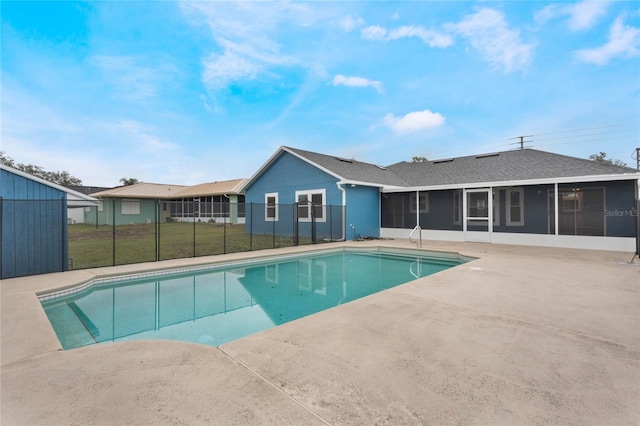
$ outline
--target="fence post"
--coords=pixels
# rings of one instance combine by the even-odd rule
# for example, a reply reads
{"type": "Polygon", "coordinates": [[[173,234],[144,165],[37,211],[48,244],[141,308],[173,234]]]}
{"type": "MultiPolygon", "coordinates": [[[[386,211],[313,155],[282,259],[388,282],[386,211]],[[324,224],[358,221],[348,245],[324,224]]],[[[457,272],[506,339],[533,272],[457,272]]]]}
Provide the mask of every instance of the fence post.
{"type": "MultiPolygon", "coordinates": [[[[194,201],[193,206],[193,256],[191,257],[195,257],[196,255],[196,216],[195,211],[196,207],[196,203],[194,201]]],[[[199,204],[198,207],[199,209],[199,204]]]]}
{"type": "Polygon", "coordinates": [[[226,220],[223,220],[223,254],[225,254],[227,253],[226,244],[226,239],[227,241],[226,234],[226,220]]]}
{"type": "Polygon", "coordinates": [[[309,203],[308,207],[309,206],[311,218],[311,236],[312,244],[316,244],[316,215],[315,208],[316,210],[316,205],[309,203]]]}
{"type": "Polygon", "coordinates": [[[3,264],[3,210],[3,199],[4,198],[0,197],[0,279],[4,279],[2,264],[3,264]]]}
{"type": "Polygon", "coordinates": [[[116,226],[115,221],[116,223],[115,203],[116,199],[112,197],[112,237],[113,241],[112,248],[112,266],[116,266],[116,226]]]}
{"type": "Polygon", "coordinates": [[[294,246],[298,246],[299,244],[299,230],[298,209],[298,204],[297,202],[293,204],[293,216],[294,246]]]}
{"type": "MultiPolygon", "coordinates": [[[[250,232],[249,239],[250,237],[249,251],[253,250],[252,244],[253,228],[253,202],[251,202],[250,205],[249,234],[250,232]]],[[[245,205],[245,222],[246,220],[246,203],[245,205]]]]}
{"type": "Polygon", "coordinates": [[[60,205],[61,209],[60,213],[61,215],[61,223],[62,227],[61,232],[61,273],[67,270],[65,263],[68,263],[68,249],[67,245],[68,239],[68,226],[67,222],[66,201],[66,195],[62,196],[60,205]]]}
{"type": "Polygon", "coordinates": [[[156,199],[155,220],[154,230],[155,234],[155,239],[154,237],[155,245],[155,262],[159,261],[159,229],[160,215],[161,217],[160,210],[160,204],[159,199],[156,199]]]}
{"type": "Polygon", "coordinates": [[[332,242],[333,242],[334,238],[333,237],[333,229],[332,210],[332,205],[329,205],[329,213],[328,217],[329,221],[330,234],[329,241],[332,242]]]}

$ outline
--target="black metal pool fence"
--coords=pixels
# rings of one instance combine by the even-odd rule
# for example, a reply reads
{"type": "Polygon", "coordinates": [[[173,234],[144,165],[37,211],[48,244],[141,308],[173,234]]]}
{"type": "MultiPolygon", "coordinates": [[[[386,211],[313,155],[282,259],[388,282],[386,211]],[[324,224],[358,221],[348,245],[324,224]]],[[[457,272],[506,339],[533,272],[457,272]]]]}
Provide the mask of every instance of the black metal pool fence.
{"type": "Polygon", "coordinates": [[[121,200],[103,200],[98,207],[67,208],[63,200],[0,200],[0,237],[2,244],[0,251],[2,278],[7,278],[61,271],[240,252],[329,242],[345,239],[344,206],[289,204],[262,204],[204,203],[155,200],[133,203],[121,200]]]}

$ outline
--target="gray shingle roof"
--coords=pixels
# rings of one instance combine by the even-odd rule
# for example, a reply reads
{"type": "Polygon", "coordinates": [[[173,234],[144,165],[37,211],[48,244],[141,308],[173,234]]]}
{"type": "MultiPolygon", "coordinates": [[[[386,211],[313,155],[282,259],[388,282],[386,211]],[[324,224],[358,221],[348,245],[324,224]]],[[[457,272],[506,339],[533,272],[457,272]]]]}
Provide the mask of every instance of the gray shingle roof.
{"type": "Polygon", "coordinates": [[[348,181],[366,182],[375,185],[404,187],[441,186],[490,182],[499,182],[542,179],[637,173],[635,169],[531,149],[505,151],[488,154],[451,158],[453,159],[429,161],[420,163],[402,162],[385,167],[381,167],[373,164],[287,147],[283,147],[288,150],[348,181]]]}
{"type": "Polygon", "coordinates": [[[636,173],[634,169],[531,149],[525,149],[473,156],[459,157],[448,160],[440,160],[417,163],[402,162],[387,167],[407,182],[409,186],[432,186],[487,182],[493,182],[586,176],[636,173]]]}
{"type": "Polygon", "coordinates": [[[373,164],[350,159],[327,155],[298,149],[289,147],[284,147],[288,150],[329,171],[347,181],[364,182],[374,185],[395,186],[403,187],[409,184],[396,174],[386,168],[373,164]]]}

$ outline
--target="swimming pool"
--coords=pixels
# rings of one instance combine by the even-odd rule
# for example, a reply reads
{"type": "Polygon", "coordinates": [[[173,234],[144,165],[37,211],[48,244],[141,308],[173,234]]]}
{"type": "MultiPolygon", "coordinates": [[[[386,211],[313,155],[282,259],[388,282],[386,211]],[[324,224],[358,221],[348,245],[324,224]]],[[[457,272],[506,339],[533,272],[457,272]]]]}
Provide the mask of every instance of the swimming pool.
{"type": "Polygon", "coordinates": [[[166,339],[200,343],[215,346],[426,276],[463,263],[471,259],[457,254],[404,250],[331,249],[316,252],[164,271],[95,280],[76,288],[40,296],[40,301],[64,349],[69,349],[106,342],[148,339],[166,339]]]}

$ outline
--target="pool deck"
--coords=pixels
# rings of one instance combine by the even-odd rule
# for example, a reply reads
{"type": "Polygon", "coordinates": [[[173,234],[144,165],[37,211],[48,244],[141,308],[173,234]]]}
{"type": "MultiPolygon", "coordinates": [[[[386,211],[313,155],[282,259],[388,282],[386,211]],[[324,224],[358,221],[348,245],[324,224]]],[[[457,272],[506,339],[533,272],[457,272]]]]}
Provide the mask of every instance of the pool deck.
{"type": "Polygon", "coordinates": [[[425,242],[424,249],[456,252],[479,259],[416,281],[217,347],[162,341],[123,342],[63,351],[36,297],[36,293],[75,284],[100,276],[220,261],[341,246],[373,246],[414,247],[406,240],[383,240],[303,247],[59,273],[5,280],[1,283],[1,394],[1,425],[119,424],[154,425],[232,424],[251,425],[371,424],[612,425],[640,425],[640,263],[629,264],[631,253],[465,243],[425,242]]]}

